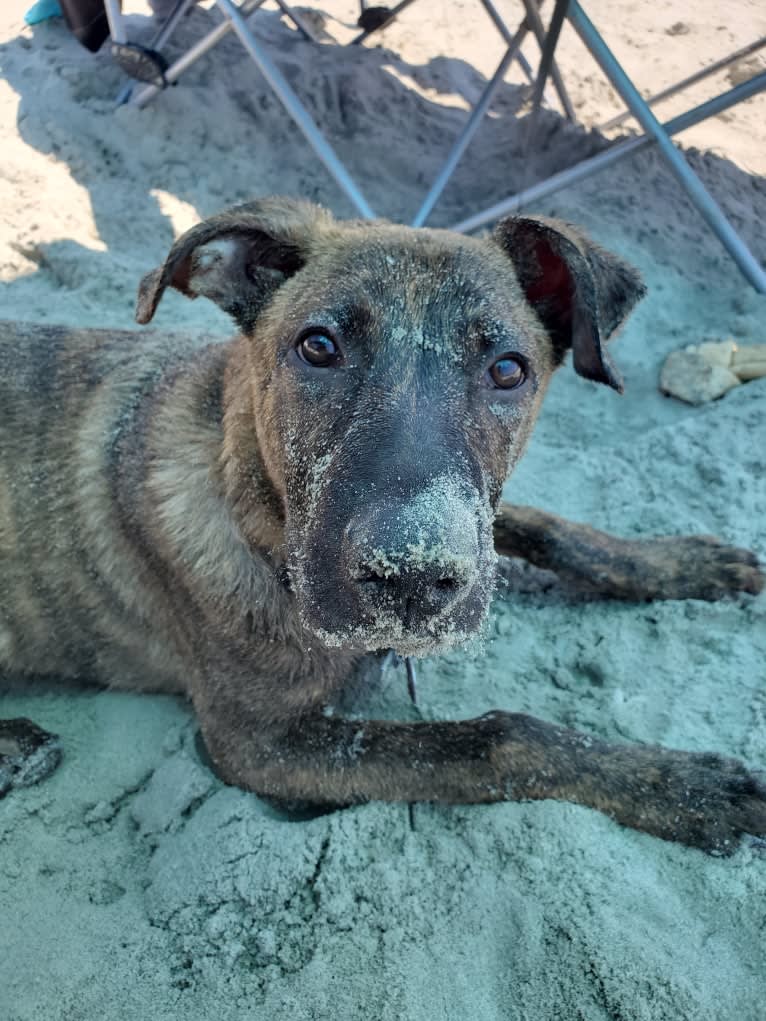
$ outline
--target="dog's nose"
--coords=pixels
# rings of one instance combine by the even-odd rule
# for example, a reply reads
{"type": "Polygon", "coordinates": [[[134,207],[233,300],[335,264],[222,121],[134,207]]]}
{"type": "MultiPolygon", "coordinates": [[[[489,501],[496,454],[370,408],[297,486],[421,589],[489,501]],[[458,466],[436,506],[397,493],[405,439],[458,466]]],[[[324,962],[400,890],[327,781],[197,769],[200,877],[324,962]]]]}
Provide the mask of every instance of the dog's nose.
{"type": "Polygon", "coordinates": [[[435,483],[408,500],[389,500],[368,506],[346,529],[346,560],[348,577],[368,611],[393,610],[400,619],[411,626],[418,620],[444,612],[463,597],[475,582],[478,559],[477,509],[459,490],[435,483]]]}
{"type": "Polygon", "coordinates": [[[411,624],[419,617],[432,615],[443,610],[459,598],[466,585],[469,573],[457,557],[441,551],[441,555],[418,563],[417,552],[397,558],[377,548],[358,561],[354,579],[364,600],[373,606],[385,606],[395,610],[405,623],[411,624]]]}

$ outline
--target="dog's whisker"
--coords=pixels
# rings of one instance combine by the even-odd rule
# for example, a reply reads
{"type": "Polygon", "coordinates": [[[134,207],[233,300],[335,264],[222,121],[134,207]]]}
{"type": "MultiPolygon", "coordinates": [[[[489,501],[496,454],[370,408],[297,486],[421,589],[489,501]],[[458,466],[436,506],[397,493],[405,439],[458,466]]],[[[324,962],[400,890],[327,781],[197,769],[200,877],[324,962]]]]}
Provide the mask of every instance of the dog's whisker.
{"type": "Polygon", "coordinates": [[[418,702],[417,697],[417,683],[416,670],[411,656],[405,658],[405,664],[407,680],[407,688],[409,696],[413,705],[417,706],[418,702]]]}
{"type": "MultiPolygon", "coordinates": [[[[408,694],[414,706],[417,706],[417,682],[416,671],[412,657],[408,656],[405,659],[405,664],[408,694]]],[[[416,831],[415,816],[415,805],[411,801],[408,805],[408,811],[409,827],[412,832],[416,831]]]]}

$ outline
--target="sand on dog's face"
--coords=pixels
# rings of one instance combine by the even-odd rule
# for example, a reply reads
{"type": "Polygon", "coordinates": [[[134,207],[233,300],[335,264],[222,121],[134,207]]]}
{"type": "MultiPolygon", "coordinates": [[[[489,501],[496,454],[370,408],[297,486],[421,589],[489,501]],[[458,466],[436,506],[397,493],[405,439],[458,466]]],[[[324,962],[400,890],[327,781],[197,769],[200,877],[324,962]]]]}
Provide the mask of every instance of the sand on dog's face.
{"type": "Polygon", "coordinates": [[[256,421],[271,423],[260,438],[270,472],[286,506],[288,563],[303,622],[325,645],[368,650],[392,647],[402,654],[424,654],[462,642],[476,633],[486,616],[494,583],[493,512],[505,477],[524,449],[553,365],[550,341],[520,296],[511,262],[492,243],[460,240],[446,233],[380,227],[370,241],[369,230],[345,231],[344,243],[318,255],[282,287],[261,318],[252,351],[256,421]],[[307,366],[296,351],[307,333],[331,338],[339,355],[330,367],[307,366]],[[513,353],[527,369],[522,385],[508,391],[495,387],[487,370],[499,357],[513,353]]]}
{"type": "MultiPolygon", "coordinates": [[[[496,557],[492,540],[492,515],[487,499],[456,472],[435,477],[407,502],[388,502],[384,525],[367,538],[368,566],[390,583],[366,598],[363,593],[355,620],[334,622],[329,614],[324,613],[323,593],[303,602],[303,619],[325,646],[373,650],[392,648],[403,655],[423,655],[469,640],[484,623],[494,585],[496,557]],[[408,605],[397,582],[404,581],[406,591],[417,591],[417,585],[406,589],[406,577],[432,569],[458,581],[439,605],[428,605],[427,597],[408,605]],[[322,624],[328,618],[329,628],[322,624]]],[[[315,592],[318,586],[313,577],[303,572],[301,591],[315,592]]],[[[350,562],[353,554],[345,549],[350,526],[346,528],[341,550],[343,561],[350,562]]],[[[296,561],[300,572],[302,561],[296,561]]]]}

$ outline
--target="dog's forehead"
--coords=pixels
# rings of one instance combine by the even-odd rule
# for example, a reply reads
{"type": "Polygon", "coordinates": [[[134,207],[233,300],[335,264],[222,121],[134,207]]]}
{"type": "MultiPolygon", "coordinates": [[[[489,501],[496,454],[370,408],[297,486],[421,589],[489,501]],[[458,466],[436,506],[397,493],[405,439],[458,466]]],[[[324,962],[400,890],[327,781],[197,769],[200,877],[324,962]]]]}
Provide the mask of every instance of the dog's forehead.
{"type": "Polygon", "coordinates": [[[363,300],[373,305],[386,317],[403,315],[422,320],[457,315],[461,320],[481,317],[506,318],[519,311],[520,290],[511,261],[491,242],[462,237],[447,231],[387,226],[374,228],[361,226],[343,233],[329,255],[337,270],[334,276],[335,292],[346,300],[363,300]]]}

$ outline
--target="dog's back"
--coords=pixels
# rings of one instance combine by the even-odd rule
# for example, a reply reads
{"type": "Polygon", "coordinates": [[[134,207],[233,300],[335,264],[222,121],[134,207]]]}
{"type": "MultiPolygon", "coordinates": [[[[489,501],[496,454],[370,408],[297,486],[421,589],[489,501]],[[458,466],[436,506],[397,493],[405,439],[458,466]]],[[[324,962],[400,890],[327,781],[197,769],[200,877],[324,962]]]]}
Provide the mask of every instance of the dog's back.
{"type": "Polygon", "coordinates": [[[132,673],[151,672],[153,687],[161,686],[169,649],[155,647],[150,632],[141,625],[153,608],[141,605],[140,564],[133,564],[135,575],[124,571],[126,558],[136,560],[130,532],[130,508],[121,507],[117,494],[118,473],[126,471],[119,452],[122,438],[153,405],[145,400],[176,366],[205,345],[201,341],[173,336],[7,323],[0,324],[0,518],[0,670],[15,674],[53,675],[96,680],[119,685],[146,686],[132,673]],[[124,676],[129,661],[131,677],[124,676]]]}

